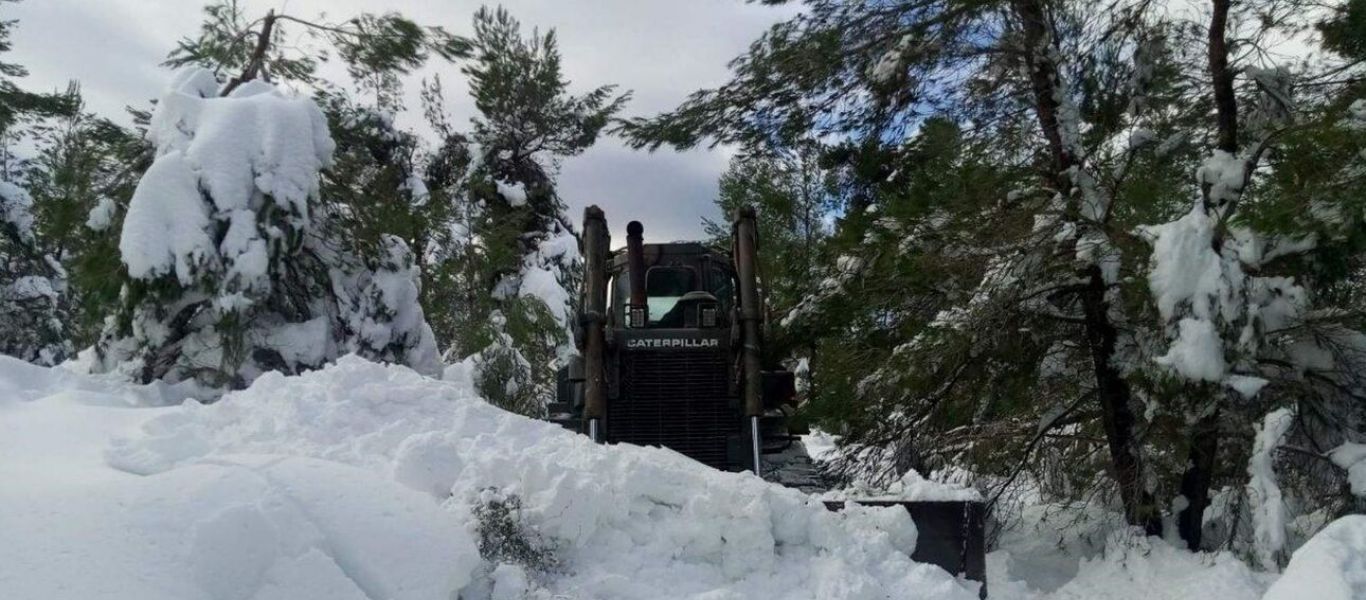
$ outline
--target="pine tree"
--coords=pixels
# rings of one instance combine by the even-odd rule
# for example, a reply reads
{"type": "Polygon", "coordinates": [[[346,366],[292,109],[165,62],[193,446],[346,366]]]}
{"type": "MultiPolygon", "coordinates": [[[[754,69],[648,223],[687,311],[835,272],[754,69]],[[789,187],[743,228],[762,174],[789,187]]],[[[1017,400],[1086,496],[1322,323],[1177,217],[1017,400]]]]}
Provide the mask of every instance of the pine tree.
{"type": "MultiPolygon", "coordinates": [[[[324,114],[312,100],[282,94],[269,80],[276,74],[287,80],[313,82],[314,59],[287,55],[282,23],[294,24],[331,42],[353,75],[381,83],[371,88],[380,104],[392,90],[387,81],[422,64],[430,54],[451,59],[463,52],[464,42],[438,28],[421,27],[395,14],[361,16],[336,26],[273,12],[249,22],[233,1],[207,8],[208,19],[199,38],[184,40],[167,63],[202,67],[182,70],[152,115],[149,134],[157,156],[137,186],[122,225],[119,247],[128,275],[117,317],[108,324],[99,348],[102,368],[126,371],[141,379],[196,380],[212,386],[242,387],[267,369],[290,373],[317,367],[345,352],[407,364],[430,374],[439,367],[434,338],[419,304],[420,275],[407,241],[396,234],[357,228],[356,213],[383,203],[362,201],[362,193],[418,193],[409,177],[395,183],[386,172],[367,182],[365,171],[328,175],[326,188],[336,199],[324,198],[324,170],[333,166],[337,149],[324,114]],[[379,181],[397,184],[398,189],[365,190],[360,187],[379,181]],[[225,81],[215,72],[239,72],[225,81]]],[[[344,138],[343,159],[362,156],[370,143],[396,134],[383,127],[344,138]]]]}
{"type": "MultiPolygon", "coordinates": [[[[38,236],[68,274],[68,283],[64,300],[69,312],[68,335],[76,348],[88,348],[97,340],[106,317],[115,310],[121,285],[118,240],[122,219],[137,182],[152,160],[152,150],[139,133],[85,111],[83,103],[79,103],[71,115],[55,120],[37,134],[37,154],[33,160],[34,168],[30,178],[38,236]]],[[[134,123],[145,128],[148,114],[133,110],[134,123]]]]}
{"type": "MultiPolygon", "coordinates": [[[[35,166],[23,157],[16,155],[15,148],[31,137],[41,119],[70,115],[75,109],[75,91],[47,94],[24,91],[14,80],[28,74],[21,65],[0,61],[0,353],[47,365],[56,364],[69,356],[73,351],[66,322],[66,274],[58,259],[47,250],[35,227],[33,200],[27,187],[35,166]]],[[[0,55],[13,49],[10,37],[18,22],[13,20],[0,21],[0,55]]]]}
{"type": "MultiPolygon", "coordinates": [[[[789,329],[785,316],[818,290],[830,228],[828,224],[835,208],[833,175],[819,164],[818,147],[809,143],[797,143],[791,148],[783,147],[736,155],[720,179],[715,203],[721,214],[729,216],[745,205],[757,208],[759,245],[759,270],[766,313],[765,351],[775,360],[787,360],[798,370],[803,398],[811,398],[816,387],[812,365],[821,362],[820,337],[789,329]]],[[[731,224],[703,218],[703,226],[712,246],[724,254],[731,251],[731,224]]]]}
{"type": "MultiPolygon", "coordinates": [[[[1289,14],[1271,10],[1257,27],[1245,25],[1241,8],[1223,0],[1214,0],[1208,26],[1208,86],[1215,110],[1212,148],[1195,173],[1198,192],[1180,217],[1147,230],[1154,240],[1150,285],[1167,328],[1166,352],[1156,360],[1165,376],[1177,382],[1187,403],[1184,420],[1195,423],[1180,491],[1187,504],[1178,516],[1182,537],[1195,549],[1201,545],[1205,508],[1223,470],[1244,466],[1251,479],[1245,491],[1254,531],[1251,545],[1264,568],[1275,569],[1288,559],[1284,528],[1286,505],[1270,465],[1282,438],[1321,449],[1358,439],[1362,436],[1361,390],[1366,382],[1357,377],[1366,356],[1359,301],[1343,278],[1362,260],[1359,221],[1362,179],[1361,138],[1351,109],[1362,91],[1312,84],[1352,71],[1352,62],[1329,64],[1314,71],[1280,65],[1240,64],[1232,39],[1260,39],[1273,30],[1302,26],[1289,14]],[[1228,448],[1228,423],[1258,427],[1257,450],[1249,458],[1244,447],[1228,448]],[[1297,84],[1308,84],[1309,94],[1297,98],[1297,84]]],[[[1333,484],[1324,484],[1321,461],[1285,461],[1298,470],[1301,497],[1332,498],[1333,484]]],[[[1351,43],[1329,34],[1324,41],[1350,59],[1351,43]]],[[[1338,499],[1334,511],[1350,505],[1338,499]]]]}
{"type": "MultiPolygon", "coordinates": [[[[639,146],[692,145],[704,139],[755,146],[795,136],[845,140],[825,150],[839,177],[843,210],[828,280],[800,312],[835,318],[821,327],[863,340],[855,363],[884,365],[826,389],[858,399],[840,408],[849,445],[891,457],[875,464],[899,470],[966,462],[1008,484],[1022,455],[1029,464],[1043,459],[1034,451],[1054,428],[1075,427],[1078,413],[1107,440],[1114,485],[1132,523],[1154,529],[1159,519],[1140,458],[1127,367],[1124,295],[1125,230],[1137,215],[1154,209],[1150,186],[1180,153],[1155,152],[1163,123],[1146,123],[1146,114],[1185,116],[1181,110],[1160,113],[1150,107],[1172,99],[1151,93],[1156,73],[1135,59],[1156,35],[1137,2],[1100,16],[1069,2],[898,2],[880,5],[813,0],[803,14],[770,30],[734,63],[735,78],[718,89],[698,92],[674,112],[629,122],[623,129],[639,146]],[[1056,385],[1038,385],[1049,359],[1091,363],[1093,369],[1066,371],[1056,385]],[[1124,165],[1149,161],[1152,178],[1131,178],[1124,165]],[[1140,127],[1148,141],[1126,145],[1124,139],[1140,127]]],[[[1045,447],[1064,455],[1095,456],[1091,449],[1063,442],[1045,447]]]]}
{"type": "MultiPolygon", "coordinates": [[[[479,115],[474,119],[468,175],[462,189],[464,203],[450,259],[465,280],[477,279],[478,298],[465,304],[464,326],[453,333],[451,357],[467,360],[474,366],[481,391],[495,404],[520,412],[537,415],[552,392],[554,369],[573,352],[570,337],[572,303],[580,266],[577,237],[553,184],[559,161],[587,149],[629,96],[614,96],[614,86],[601,86],[581,96],[569,95],[560,67],[560,57],[554,32],[521,34],[520,24],[502,9],[481,9],[474,18],[473,60],[464,68],[479,115]]],[[[446,136],[449,143],[463,144],[463,138],[446,136]]],[[[447,147],[442,153],[454,156],[458,151],[447,147]]]]}
{"type": "MultiPolygon", "coordinates": [[[[1157,534],[1168,505],[1181,537],[1193,548],[1248,539],[1202,540],[1207,507],[1217,493],[1226,506],[1245,497],[1254,427],[1271,432],[1268,412],[1292,405],[1295,425],[1286,444],[1307,443],[1297,481],[1318,481],[1320,493],[1341,477],[1324,458],[1327,447],[1360,439],[1356,409],[1356,296],[1335,277],[1357,272],[1353,214],[1347,190],[1359,184],[1350,126],[1362,65],[1354,59],[1356,2],[1346,3],[1318,28],[1341,60],[1282,67],[1240,50],[1311,28],[1303,3],[1291,0],[1255,4],[1212,2],[1207,14],[1173,15],[1144,2],[1120,2],[1099,13],[1091,3],[1047,0],[869,3],[809,0],[800,15],[771,29],[735,62],[732,81],[694,94],[671,113],[626,122],[621,129],[637,147],[690,146],[707,141],[761,150],[799,138],[824,140],[823,161],[836,177],[837,218],[820,286],[784,319],[793,335],[814,336],[842,351],[821,366],[822,390],[809,407],[845,438],[845,467],[858,472],[967,466],[999,505],[1020,480],[1054,500],[1111,498],[1130,523],[1157,534]],[[1162,291],[1172,271],[1211,265],[1184,294],[1174,300],[1162,291]],[[1172,246],[1191,250],[1172,260],[1172,246]],[[1302,352],[1321,360],[1306,366],[1302,352]]],[[[1226,532],[1239,511],[1223,511],[1226,532]]]]}

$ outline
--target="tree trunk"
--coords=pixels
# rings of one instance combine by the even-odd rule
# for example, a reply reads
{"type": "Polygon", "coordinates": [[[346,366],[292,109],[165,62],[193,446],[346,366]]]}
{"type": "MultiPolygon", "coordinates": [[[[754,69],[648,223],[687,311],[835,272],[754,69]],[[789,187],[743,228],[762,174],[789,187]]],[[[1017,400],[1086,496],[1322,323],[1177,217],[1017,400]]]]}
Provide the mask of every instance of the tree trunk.
{"type": "Polygon", "coordinates": [[[264,66],[266,55],[270,45],[274,27],[277,17],[272,8],[263,19],[262,28],[258,35],[252,54],[244,68],[243,72],[237,77],[232,79],[222,91],[221,96],[226,97],[242,84],[259,76],[264,66]]]}
{"type": "MultiPolygon", "coordinates": [[[[1113,364],[1119,335],[1108,313],[1109,305],[1105,297],[1108,288],[1098,265],[1090,265],[1080,273],[1088,281],[1080,297],[1084,315],[1083,327],[1091,357],[1096,384],[1096,396],[1100,407],[1115,479],[1129,525],[1142,527],[1149,536],[1161,534],[1161,519],[1152,494],[1147,490],[1135,429],[1135,417],[1130,405],[1132,393],[1127,381],[1113,364]]],[[[1059,194],[1070,195],[1072,184],[1068,172],[1081,166],[1075,153],[1065,142],[1059,120],[1060,102],[1055,92],[1060,83],[1057,65],[1040,49],[1054,44],[1043,0],[1015,0],[1013,7],[1020,26],[1024,45],[1025,66],[1029,74],[1035,110],[1053,162],[1048,178],[1059,194]]],[[[1069,202],[1068,213],[1078,213],[1077,207],[1069,202]]]]}
{"type": "Polygon", "coordinates": [[[1098,266],[1089,268],[1088,285],[1082,296],[1086,332],[1097,386],[1096,395],[1102,410],[1102,419],[1111,459],[1113,473],[1119,490],[1127,521],[1130,525],[1142,527],[1147,535],[1160,535],[1162,531],[1161,516],[1153,497],[1146,487],[1141,458],[1135,433],[1135,417],[1130,405],[1131,389],[1121,373],[1112,364],[1119,333],[1107,317],[1108,303],[1105,299],[1106,286],[1098,266]]]}
{"type": "MultiPolygon", "coordinates": [[[[1190,550],[1199,550],[1202,540],[1203,514],[1209,503],[1209,493],[1219,441],[1218,422],[1222,397],[1216,395],[1214,407],[1194,425],[1190,432],[1190,444],[1186,470],[1183,474],[1180,490],[1186,501],[1185,507],[1177,515],[1179,535],[1190,550]]],[[[1226,31],[1230,0],[1213,0],[1209,32],[1208,59],[1216,113],[1217,133],[1217,149],[1234,155],[1238,150],[1238,119],[1232,72],[1229,67],[1226,31]]],[[[1222,254],[1222,228],[1212,241],[1214,251],[1222,254]]],[[[1209,186],[1203,188],[1205,210],[1210,210],[1212,202],[1209,186]]]]}
{"type": "Polygon", "coordinates": [[[1233,83],[1233,74],[1228,65],[1228,48],[1226,40],[1226,29],[1230,0],[1212,0],[1213,4],[1209,34],[1209,67],[1211,72],[1218,131],[1217,148],[1226,152],[1236,153],[1238,145],[1238,132],[1237,109],[1233,83]]]}
{"type": "Polygon", "coordinates": [[[1219,441],[1218,425],[1221,411],[1216,407],[1211,413],[1200,419],[1193,427],[1188,455],[1188,468],[1183,474],[1180,487],[1180,492],[1187,502],[1178,513],[1177,519],[1178,533],[1191,551],[1200,551],[1203,529],[1203,513],[1209,502],[1209,493],[1219,441]]]}

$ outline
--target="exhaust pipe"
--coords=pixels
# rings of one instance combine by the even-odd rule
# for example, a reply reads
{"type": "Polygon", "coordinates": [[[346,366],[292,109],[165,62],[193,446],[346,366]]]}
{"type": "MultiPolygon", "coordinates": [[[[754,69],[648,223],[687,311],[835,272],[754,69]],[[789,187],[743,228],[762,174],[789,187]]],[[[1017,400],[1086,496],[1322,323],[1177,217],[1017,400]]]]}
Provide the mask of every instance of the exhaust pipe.
{"type": "Polygon", "coordinates": [[[586,431],[594,442],[600,441],[601,422],[605,415],[606,394],[605,371],[605,344],[604,327],[606,316],[607,276],[607,256],[610,246],[610,236],[603,211],[594,204],[585,209],[583,238],[585,267],[582,310],[580,323],[584,330],[584,346],[582,350],[584,356],[585,382],[584,418],[586,422],[586,431]]]}
{"type": "Polygon", "coordinates": [[[646,298],[645,283],[645,270],[643,250],[643,225],[637,221],[631,221],[627,227],[627,247],[628,275],[630,290],[627,315],[628,327],[645,327],[648,323],[649,311],[646,298]]]}
{"type": "Polygon", "coordinates": [[[760,326],[762,316],[758,293],[756,255],[757,237],[756,214],[753,206],[746,206],[737,210],[733,230],[733,256],[739,281],[740,301],[739,319],[742,325],[742,367],[743,397],[745,416],[749,417],[754,474],[762,476],[760,458],[762,446],[759,429],[759,419],[763,412],[761,389],[760,326]]]}

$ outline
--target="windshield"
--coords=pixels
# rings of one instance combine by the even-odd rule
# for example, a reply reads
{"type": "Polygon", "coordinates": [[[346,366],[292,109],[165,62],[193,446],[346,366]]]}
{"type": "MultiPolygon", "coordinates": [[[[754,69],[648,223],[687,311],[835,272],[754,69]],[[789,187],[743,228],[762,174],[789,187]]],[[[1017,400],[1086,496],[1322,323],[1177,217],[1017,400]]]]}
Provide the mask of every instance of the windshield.
{"type": "Polygon", "coordinates": [[[695,289],[695,275],[692,269],[685,267],[652,267],[646,274],[646,292],[650,324],[663,324],[668,325],[676,321],[681,324],[683,316],[672,314],[679,300],[686,294],[695,289]]]}

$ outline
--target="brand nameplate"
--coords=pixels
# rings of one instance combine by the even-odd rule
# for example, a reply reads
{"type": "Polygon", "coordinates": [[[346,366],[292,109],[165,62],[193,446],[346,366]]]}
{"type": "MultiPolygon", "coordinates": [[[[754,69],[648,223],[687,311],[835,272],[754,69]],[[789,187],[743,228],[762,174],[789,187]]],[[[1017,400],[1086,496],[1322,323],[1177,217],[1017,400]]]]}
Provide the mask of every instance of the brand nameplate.
{"type": "Polygon", "coordinates": [[[710,338],[640,338],[626,340],[626,348],[666,348],[670,349],[677,348],[714,348],[719,347],[720,339],[710,338]]]}

